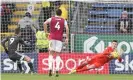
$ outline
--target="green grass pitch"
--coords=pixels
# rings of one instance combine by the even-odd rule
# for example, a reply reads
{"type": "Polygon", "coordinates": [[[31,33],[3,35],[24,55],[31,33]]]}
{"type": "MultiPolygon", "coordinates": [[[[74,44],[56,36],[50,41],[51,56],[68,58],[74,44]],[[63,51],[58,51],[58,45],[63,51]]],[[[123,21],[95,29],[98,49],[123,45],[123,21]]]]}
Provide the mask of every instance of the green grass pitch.
{"type": "Polygon", "coordinates": [[[45,74],[46,75],[42,74],[32,74],[34,75],[28,74],[19,74],[15,73],[13,74],[8,73],[4,74],[1,74],[1,80],[133,80],[133,73],[132,75],[122,74],[124,75],[120,74],[106,75],[98,75],[100,74],[96,75],[88,75],[90,74],[86,75],[81,74],[77,74],[67,75],[69,74],[60,75],[59,77],[55,77],[54,75],[51,77],[49,77],[49,76],[45,74]]]}

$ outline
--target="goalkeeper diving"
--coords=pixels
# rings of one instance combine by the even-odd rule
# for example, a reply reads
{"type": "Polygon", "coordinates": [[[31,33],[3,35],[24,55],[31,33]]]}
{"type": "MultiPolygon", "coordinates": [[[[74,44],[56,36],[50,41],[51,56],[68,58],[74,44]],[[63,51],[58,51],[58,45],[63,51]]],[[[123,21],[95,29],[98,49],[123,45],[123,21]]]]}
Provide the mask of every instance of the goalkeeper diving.
{"type": "Polygon", "coordinates": [[[120,63],[121,61],[122,63],[122,59],[120,53],[116,50],[117,46],[118,45],[117,40],[113,40],[110,47],[109,45],[103,52],[104,53],[98,54],[91,59],[88,59],[86,60],[77,67],[75,67],[77,68],[73,70],[68,73],[69,74],[75,73],[78,72],[89,71],[87,70],[98,68],[102,66],[106,63],[107,63],[112,60],[114,59],[118,59],[120,63]]]}

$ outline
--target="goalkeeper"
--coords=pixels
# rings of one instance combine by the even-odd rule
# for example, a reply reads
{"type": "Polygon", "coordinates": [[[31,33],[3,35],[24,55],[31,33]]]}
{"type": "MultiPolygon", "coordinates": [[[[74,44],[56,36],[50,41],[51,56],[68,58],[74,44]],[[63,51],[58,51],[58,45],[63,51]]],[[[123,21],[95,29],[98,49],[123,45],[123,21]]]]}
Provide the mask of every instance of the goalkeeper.
{"type": "Polygon", "coordinates": [[[88,70],[98,68],[102,66],[106,63],[107,63],[112,60],[114,59],[118,59],[120,63],[122,60],[122,59],[118,52],[116,51],[117,45],[117,40],[113,40],[111,44],[112,45],[108,47],[103,51],[104,52],[95,56],[90,60],[86,60],[80,65],[75,69],[68,73],[71,74],[77,72],[87,71],[88,70]]]}

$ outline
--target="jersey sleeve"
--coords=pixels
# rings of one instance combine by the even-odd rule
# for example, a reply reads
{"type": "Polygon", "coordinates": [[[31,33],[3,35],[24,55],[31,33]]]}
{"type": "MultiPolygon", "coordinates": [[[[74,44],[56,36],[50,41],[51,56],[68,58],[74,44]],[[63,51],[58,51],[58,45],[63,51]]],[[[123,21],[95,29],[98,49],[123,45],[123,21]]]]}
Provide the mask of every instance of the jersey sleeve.
{"type": "Polygon", "coordinates": [[[51,18],[47,19],[48,22],[50,23],[51,22],[51,18]]]}
{"type": "Polygon", "coordinates": [[[23,39],[19,37],[19,43],[24,44],[24,40],[23,39]]]}
{"type": "Polygon", "coordinates": [[[108,47],[104,50],[103,54],[105,55],[109,55],[112,51],[113,53],[113,49],[109,47],[108,47]]]}
{"type": "Polygon", "coordinates": [[[31,42],[25,41],[21,38],[19,38],[19,43],[23,44],[27,46],[28,46],[32,45],[29,43],[31,42]]]}

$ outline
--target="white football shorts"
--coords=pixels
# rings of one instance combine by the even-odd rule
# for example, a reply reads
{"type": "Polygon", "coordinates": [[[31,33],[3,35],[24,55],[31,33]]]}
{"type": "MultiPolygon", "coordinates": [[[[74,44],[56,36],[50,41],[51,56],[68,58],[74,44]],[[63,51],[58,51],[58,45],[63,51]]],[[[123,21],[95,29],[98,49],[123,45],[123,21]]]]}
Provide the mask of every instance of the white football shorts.
{"type": "Polygon", "coordinates": [[[51,51],[60,52],[61,52],[63,44],[63,42],[58,40],[50,40],[49,43],[49,48],[51,51]]]}

